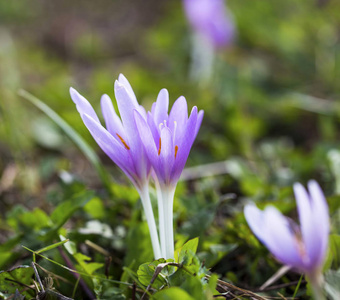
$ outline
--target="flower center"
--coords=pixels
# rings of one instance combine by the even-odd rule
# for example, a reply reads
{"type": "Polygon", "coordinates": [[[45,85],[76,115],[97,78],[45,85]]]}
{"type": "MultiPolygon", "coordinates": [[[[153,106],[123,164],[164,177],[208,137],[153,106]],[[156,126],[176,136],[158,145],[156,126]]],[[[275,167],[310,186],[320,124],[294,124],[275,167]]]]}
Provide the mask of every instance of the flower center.
{"type": "Polygon", "coordinates": [[[117,133],[116,134],[124,146],[127,150],[130,150],[130,148],[122,137],[117,133]]]}
{"type": "MultiPolygon", "coordinates": [[[[161,151],[161,146],[162,142],[161,144],[161,138],[159,138],[159,142],[158,155],[160,155],[161,151]]],[[[175,150],[174,157],[176,158],[178,150],[178,146],[177,145],[175,146],[175,150]]]]}

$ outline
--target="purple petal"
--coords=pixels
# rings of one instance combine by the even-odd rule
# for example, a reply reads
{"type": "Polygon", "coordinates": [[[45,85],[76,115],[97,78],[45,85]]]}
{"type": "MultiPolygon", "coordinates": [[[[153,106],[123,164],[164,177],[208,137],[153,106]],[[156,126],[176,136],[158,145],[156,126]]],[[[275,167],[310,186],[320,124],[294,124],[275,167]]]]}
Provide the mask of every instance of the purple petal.
{"type": "Polygon", "coordinates": [[[80,115],[85,114],[89,115],[92,119],[99,123],[101,123],[100,122],[93,108],[89,102],[73,88],[71,86],[70,90],[70,94],[73,101],[76,105],[76,107],[80,115]]]}
{"type": "Polygon", "coordinates": [[[125,88],[128,92],[130,96],[133,101],[134,105],[138,105],[138,102],[134,92],[129,82],[126,77],[122,74],[119,74],[118,78],[118,82],[125,87],[125,88]]]}
{"type": "Polygon", "coordinates": [[[127,140],[124,129],[122,123],[120,119],[116,113],[114,107],[110,98],[108,95],[104,94],[101,99],[101,106],[103,115],[106,125],[107,130],[111,133],[111,135],[117,139],[118,140],[120,140],[117,134],[123,138],[125,140],[127,140]]]}
{"type": "Polygon", "coordinates": [[[175,142],[175,146],[178,146],[177,154],[175,160],[173,171],[173,181],[177,181],[184,167],[191,149],[193,143],[195,138],[195,131],[197,119],[197,106],[193,107],[193,108],[190,116],[185,127],[180,129],[178,125],[177,127],[176,138],[175,142]]]}
{"type": "Polygon", "coordinates": [[[287,218],[282,215],[275,207],[269,207],[265,208],[264,215],[266,230],[266,234],[263,238],[263,242],[277,259],[286,265],[295,267],[303,271],[305,266],[300,254],[295,236],[291,229],[290,224],[287,218]]]}
{"type": "Polygon", "coordinates": [[[265,230],[264,215],[262,210],[258,209],[256,205],[252,203],[245,206],[244,210],[244,214],[247,222],[249,226],[257,238],[262,241],[264,240],[263,236],[265,236],[265,230]]]}
{"type": "Polygon", "coordinates": [[[172,136],[172,133],[168,127],[163,127],[161,131],[161,148],[159,152],[160,159],[161,173],[165,175],[161,176],[166,179],[166,183],[170,183],[170,180],[171,172],[174,162],[175,157],[175,153],[172,136]]]}
{"type": "Polygon", "coordinates": [[[173,131],[174,122],[178,123],[177,124],[177,128],[184,128],[186,123],[188,119],[188,111],[186,99],[182,96],[181,95],[174,103],[170,112],[169,116],[169,120],[168,124],[169,128],[173,131]]]}
{"type": "Polygon", "coordinates": [[[127,150],[101,125],[90,117],[89,115],[83,114],[82,117],[84,123],[97,143],[100,147],[125,173],[134,184],[136,184],[134,177],[136,174],[133,163],[129,154],[127,150]]]}
{"type": "Polygon", "coordinates": [[[167,90],[165,89],[163,89],[159,92],[153,114],[156,126],[157,126],[161,123],[168,120],[168,114],[169,98],[169,94],[167,90]]]}
{"type": "Polygon", "coordinates": [[[140,141],[136,127],[133,113],[134,109],[138,110],[140,105],[136,105],[135,102],[130,95],[125,87],[117,81],[115,83],[115,93],[119,111],[121,116],[122,121],[125,131],[127,138],[127,143],[132,151],[132,155],[138,155],[140,147],[140,141]]]}
{"type": "Polygon", "coordinates": [[[321,265],[323,263],[327,249],[328,245],[329,231],[330,223],[329,218],[328,205],[326,200],[320,187],[316,181],[312,180],[308,182],[308,186],[312,203],[312,213],[314,217],[314,227],[315,233],[318,233],[319,253],[318,261],[314,263],[321,265]]]}
{"type": "Polygon", "coordinates": [[[157,145],[159,142],[160,135],[159,130],[154,121],[154,119],[152,115],[152,113],[148,112],[147,117],[147,124],[148,124],[153,136],[155,144],[157,145]]]}
{"type": "Polygon", "coordinates": [[[294,190],[300,222],[301,232],[305,248],[306,253],[308,257],[306,262],[307,264],[315,262],[319,255],[320,250],[319,237],[315,232],[316,226],[316,222],[315,222],[311,205],[312,205],[311,201],[307,192],[303,186],[298,183],[294,183],[294,190]]]}
{"type": "Polygon", "coordinates": [[[154,167],[158,165],[158,150],[154,141],[152,133],[148,125],[144,119],[140,114],[139,112],[135,110],[134,113],[134,118],[138,132],[140,136],[140,138],[144,146],[145,151],[151,163],[154,167]]]}
{"type": "Polygon", "coordinates": [[[184,0],[184,6],[186,14],[188,19],[195,31],[202,35],[216,47],[228,45],[232,40],[234,35],[234,26],[230,14],[227,9],[223,0],[184,0]]]}

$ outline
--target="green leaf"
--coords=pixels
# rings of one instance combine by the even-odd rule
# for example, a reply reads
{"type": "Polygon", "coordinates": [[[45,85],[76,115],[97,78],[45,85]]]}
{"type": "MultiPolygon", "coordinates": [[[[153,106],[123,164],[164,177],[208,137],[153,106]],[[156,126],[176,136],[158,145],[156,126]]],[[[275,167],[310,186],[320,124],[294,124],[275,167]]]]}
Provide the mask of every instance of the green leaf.
{"type": "Polygon", "coordinates": [[[99,158],[95,152],[85,140],[64,120],[54,111],[48,106],[43,102],[31,94],[24,90],[19,90],[18,94],[22,97],[30,102],[39,109],[52,119],[79,148],[96,169],[100,178],[109,191],[111,191],[110,187],[109,178],[108,174],[102,165],[99,158]]]}
{"type": "Polygon", "coordinates": [[[31,228],[31,230],[39,230],[45,227],[48,227],[52,225],[51,221],[47,214],[39,208],[36,208],[32,211],[30,211],[25,213],[20,217],[20,221],[26,226],[31,228]]]}
{"type": "MultiPolygon", "coordinates": [[[[147,286],[150,284],[151,280],[154,275],[156,268],[159,264],[164,263],[167,261],[163,259],[159,259],[154,261],[150,263],[145,263],[139,266],[138,270],[137,271],[138,279],[143,285],[147,286]]],[[[153,288],[158,289],[163,286],[167,284],[167,283],[162,272],[156,277],[156,278],[152,285],[153,288]]]]}
{"type": "Polygon", "coordinates": [[[212,274],[209,279],[207,286],[207,288],[206,292],[208,297],[211,298],[212,298],[213,295],[217,295],[219,294],[216,289],[218,281],[218,275],[216,274],[212,274]]]}
{"type": "Polygon", "coordinates": [[[327,270],[332,266],[336,268],[339,268],[340,266],[340,235],[335,234],[331,234],[329,237],[329,249],[328,253],[324,267],[324,270],[327,270]]]}
{"type": "Polygon", "coordinates": [[[91,259],[91,258],[81,253],[77,253],[75,254],[74,255],[75,260],[76,259],[79,264],[87,274],[91,275],[98,269],[104,266],[104,264],[100,263],[93,262],[91,263],[86,261],[90,261],[91,259]]]}
{"type": "Polygon", "coordinates": [[[172,300],[176,299],[181,300],[195,300],[195,298],[191,297],[187,292],[182,289],[178,287],[171,287],[173,288],[166,289],[159,292],[158,292],[151,297],[151,299],[156,300],[172,300]]]}
{"type": "MultiPolygon", "coordinates": [[[[22,290],[22,285],[19,284],[22,283],[20,284],[30,285],[32,282],[32,277],[34,273],[34,271],[32,267],[24,265],[23,265],[6,271],[1,271],[0,274],[0,292],[8,294],[15,294],[16,290],[22,290]]],[[[22,294],[31,299],[32,295],[33,294],[28,291],[27,291],[22,294]]]]}
{"type": "Polygon", "coordinates": [[[84,210],[94,218],[96,219],[100,219],[104,218],[105,214],[105,208],[100,198],[94,197],[84,206],[84,210]]]}
{"type": "Polygon", "coordinates": [[[184,257],[189,250],[193,252],[194,254],[196,253],[199,241],[199,238],[197,237],[195,238],[190,240],[183,245],[183,246],[176,250],[174,255],[175,259],[176,262],[181,263],[183,262],[184,257]]]}
{"type": "Polygon", "coordinates": [[[85,205],[93,196],[93,192],[89,191],[85,191],[76,195],[74,198],[67,201],[63,202],[59,205],[57,207],[52,213],[51,216],[52,221],[56,224],[55,227],[59,229],[62,226],[66,223],[68,219],[72,216],[74,212],[85,205]]]}
{"type": "Polygon", "coordinates": [[[130,265],[134,260],[135,262],[134,267],[136,267],[147,261],[151,261],[153,258],[153,253],[150,236],[148,226],[146,222],[135,222],[130,228],[126,240],[127,253],[124,259],[124,265],[130,265]]]}

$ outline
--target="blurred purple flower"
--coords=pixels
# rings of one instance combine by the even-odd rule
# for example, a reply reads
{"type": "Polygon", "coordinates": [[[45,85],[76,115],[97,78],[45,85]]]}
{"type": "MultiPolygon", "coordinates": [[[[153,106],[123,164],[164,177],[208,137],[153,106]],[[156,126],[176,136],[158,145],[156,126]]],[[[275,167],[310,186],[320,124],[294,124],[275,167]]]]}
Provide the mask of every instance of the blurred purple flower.
{"type": "Polygon", "coordinates": [[[177,183],[187,160],[189,153],[200,127],[203,117],[203,111],[198,111],[196,106],[193,108],[189,117],[186,99],[182,96],[176,100],[169,114],[168,115],[169,95],[167,89],[162,89],[159,94],[157,100],[153,105],[151,110],[145,119],[141,113],[135,110],[135,121],[146,152],[155,173],[154,179],[156,184],[157,192],[159,216],[159,224],[161,247],[163,257],[167,259],[174,258],[173,217],[173,203],[174,195],[177,183]]]}
{"type": "Polygon", "coordinates": [[[149,227],[155,255],[156,259],[160,257],[160,249],[157,231],[153,214],[148,190],[149,178],[151,170],[151,165],[143,148],[135,123],[133,114],[135,110],[140,114],[141,118],[146,119],[146,113],[144,108],[138,104],[136,97],[130,84],[124,76],[120,74],[114,85],[115,94],[121,119],[117,115],[111,100],[108,95],[103,95],[101,99],[101,106],[103,115],[106,125],[106,130],[101,124],[97,115],[89,102],[73,88],[70,88],[70,94],[84,123],[97,143],[101,148],[123,171],[135,186],[141,197],[149,227]]]}
{"type": "Polygon", "coordinates": [[[316,181],[309,181],[308,185],[309,195],[303,186],[298,183],[294,184],[294,190],[300,222],[300,227],[288,218],[283,216],[277,209],[271,206],[267,207],[264,211],[259,210],[253,203],[246,206],[244,211],[247,222],[254,233],[258,238],[270,251],[279,261],[288,266],[295,268],[304,273],[313,281],[315,282],[321,273],[328,245],[329,225],[329,221],[328,206],[322,191],[320,187],[316,181]]]}
{"type": "Polygon", "coordinates": [[[183,0],[186,15],[191,25],[195,31],[204,37],[215,47],[223,47],[228,46],[232,42],[234,35],[235,28],[229,12],[228,11],[225,5],[224,0],[183,0]]]}

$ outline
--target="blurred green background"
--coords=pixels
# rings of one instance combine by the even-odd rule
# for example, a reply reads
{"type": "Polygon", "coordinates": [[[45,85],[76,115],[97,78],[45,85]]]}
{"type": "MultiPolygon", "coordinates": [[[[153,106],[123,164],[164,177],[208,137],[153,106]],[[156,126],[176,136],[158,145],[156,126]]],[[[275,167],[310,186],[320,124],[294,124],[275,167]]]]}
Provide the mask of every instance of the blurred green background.
{"type": "MultiPolygon", "coordinates": [[[[244,204],[252,199],[262,207],[269,202],[296,219],[295,204],[291,186],[296,180],[304,184],[310,179],[316,179],[329,198],[335,247],[327,266],[337,269],[340,262],[339,253],[340,159],[339,123],[340,111],[340,2],[335,0],[227,1],[228,6],[233,16],[237,33],[233,44],[216,52],[211,77],[192,77],[192,32],[185,17],[181,1],[132,0],[66,1],[11,0],[0,2],[0,246],[0,270],[20,264],[29,264],[33,257],[20,244],[36,250],[58,240],[58,234],[63,234],[75,242],[77,249],[97,262],[105,263],[105,258],[84,242],[89,240],[107,250],[113,258],[110,273],[117,280],[121,279],[123,265],[136,270],[139,264],[152,259],[147,227],[142,215],[138,196],[125,176],[100,150],[83,124],[69,95],[69,86],[74,87],[91,102],[96,111],[100,111],[100,96],[106,92],[114,100],[113,83],[121,72],[128,78],[140,103],[149,109],[161,88],[169,89],[171,105],[181,94],[187,98],[189,108],[195,105],[206,112],[203,123],[188,160],[184,176],[177,189],[174,210],[176,239],[179,244],[190,238],[200,236],[199,256],[209,268],[235,284],[247,288],[258,287],[281,267],[250,232],[242,213],[244,204]],[[70,138],[49,117],[17,93],[21,89],[28,91],[49,106],[77,131],[98,152],[105,170],[110,174],[110,188],[106,187],[93,166],[70,138]],[[54,211],[64,203],[69,203],[67,218],[63,219],[54,211]]],[[[41,265],[57,274],[66,272],[42,259],[41,265]]],[[[284,282],[299,280],[299,274],[291,272],[280,280],[284,282]]],[[[61,283],[59,289],[70,296],[68,283],[61,283]]],[[[50,256],[57,261],[64,261],[56,249],[50,256]]],[[[294,293],[294,286],[282,291],[288,296],[294,293]]]]}

